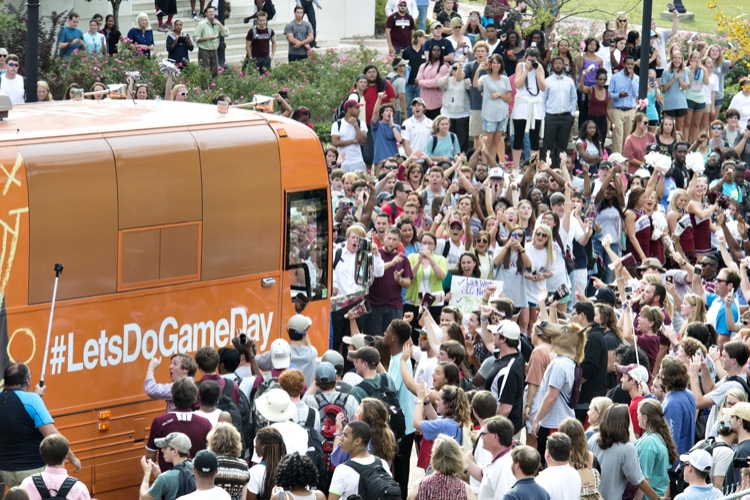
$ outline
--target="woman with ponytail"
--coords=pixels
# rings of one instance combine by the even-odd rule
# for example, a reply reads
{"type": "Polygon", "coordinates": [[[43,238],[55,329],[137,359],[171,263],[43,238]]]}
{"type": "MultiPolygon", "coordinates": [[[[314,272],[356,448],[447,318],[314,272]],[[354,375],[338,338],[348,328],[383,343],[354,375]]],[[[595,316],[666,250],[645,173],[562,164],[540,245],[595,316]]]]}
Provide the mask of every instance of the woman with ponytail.
{"type": "Polygon", "coordinates": [[[660,497],[664,496],[669,484],[669,477],[667,472],[679,457],[667,423],[663,415],[662,405],[656,400],[652,399],[644,399],[638,405],[638,424],[645,433],[634,443],[643,476],[654,490],[660,497]]]}
{"type": "Polygon", "coordinates": [[[247,500],[269,500],[276,484],[277,469],[281,460],[286,454],[286,447],[279,431],[272,427],[266,427],[259,430],[256,437],[256,453],[262,460],[261,462],[250,469],[250,480],[247,487],[247,500]]]}

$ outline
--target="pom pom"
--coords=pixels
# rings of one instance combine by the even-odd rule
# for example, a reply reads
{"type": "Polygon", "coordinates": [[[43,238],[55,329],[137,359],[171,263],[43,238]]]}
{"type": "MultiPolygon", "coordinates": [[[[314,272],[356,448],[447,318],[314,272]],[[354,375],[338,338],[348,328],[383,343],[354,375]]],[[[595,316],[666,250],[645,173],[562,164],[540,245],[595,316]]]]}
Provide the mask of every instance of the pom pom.
{"type": "Polygon", "coordinates": [[[667,222],[665,216],[660,211],[656,210],[651,216],[652,222],[651,239],[655,241],[662,237],[666,233],[667,227],[667,222]]]}
{"type": "Polygon", "coordinates": [[[161,72],[168,75],[170,74],[174,77],[179,76],[181,70],[176,66],[174,62],[166,58],[159,62],[159,68],[161,72]]]}
{"type": "Polygon", "coordinates": [[[687,154],[685,162],[687,169],[692,171],[698,175],[702,175],[705,169],[704,158],[702,153],[696,152],[692,152],[687,154]]]}
{"type": "Polygon", "coordinates": [[[131,79],[136,82],[140,79],[140,72],[136,70],[137,71],[130,71],[126,72],[126,78],[131,79]]]}
{"type": "Polygon", "coordinates": [[[645,163],[651,166],[655,170],[660,173],[665,174],[668,172],[672,165],[672,161],[670,157],[657,152],[652,152],[645,155],[644,158],[645,163]]]}

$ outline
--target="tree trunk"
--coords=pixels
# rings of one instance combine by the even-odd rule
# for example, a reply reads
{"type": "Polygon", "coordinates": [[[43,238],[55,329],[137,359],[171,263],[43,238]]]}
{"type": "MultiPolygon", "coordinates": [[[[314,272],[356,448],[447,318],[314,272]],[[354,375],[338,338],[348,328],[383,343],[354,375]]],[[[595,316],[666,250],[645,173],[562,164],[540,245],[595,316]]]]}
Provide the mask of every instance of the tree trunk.
{"type": "MultiPolygon", "coordinates": [[[[115,25],[119,27],[120,26],[119,19],[119,9],[121,1],[122,0],[110,0],[110,2],[112,6],[113,15],[115,20],[115,25]]],[[[119,30],[122,30],[121,26],[119,30]]]]}

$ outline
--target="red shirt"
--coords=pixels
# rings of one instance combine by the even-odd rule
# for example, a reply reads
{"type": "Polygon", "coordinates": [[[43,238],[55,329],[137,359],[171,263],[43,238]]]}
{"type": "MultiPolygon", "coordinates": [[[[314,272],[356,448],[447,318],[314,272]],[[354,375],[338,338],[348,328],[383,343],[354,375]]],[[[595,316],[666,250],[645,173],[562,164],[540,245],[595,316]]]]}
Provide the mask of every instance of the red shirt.
{"type": "MultiPolygon", "coordinates": [[[[189,457],[192,459],[198,451],[202,450],[207,448],[207,434],[212,429],[212,425],[209,420],[192,412],[180,411],[176,411],[155,417],[151,424],[150,433],[146,446],[146,450],[158,452],[158,448],[155,443],[156,438],[163,438],[174,432],[179,432],[184,434],[191,440],[191,446],[189,457]]],[[[157,453],[160,467],[163,473],[173,468],[173,464],[165,462],[162,453],[157,453]]]]}
{"type": "Polygon", "coordinates": [[[636,398],[632,398],[629,407],[629,411],[633,428],[635,434],[640,435],[644,432],[639,426],[637,416],[638,406],[639,402],[646,398],[642,396],[637,396],[636,398]]]}
{"type": "MultiPolygon", "coordinates": [[[[372,115],[376,101],[377,101],[378,93],[377,87],[373,84],[368,84],[368,86],[364,93],[366,114],[366,123],[369,129],[371,123],[372,115]]],[[[385,83],[385,90],[387,95],[388,101],[395,100],[397,96],[395,91],[390,83],[383,78],[383,82],[385,83]]],[[[385,104],[386,102],[380,103],[385,104]]]]}
{"type": "Polygon", "coordinates": [[[403,213],[403,207],[399,207],[394,203],[395,208],[396,206],[396,212],[394,215],[392,212],[392,207],[390,202],[384,206],[381,210],[382,212],[387,214],[390,216],[390,220],[391,224],[395,224],[396,219],[403,213]]]}

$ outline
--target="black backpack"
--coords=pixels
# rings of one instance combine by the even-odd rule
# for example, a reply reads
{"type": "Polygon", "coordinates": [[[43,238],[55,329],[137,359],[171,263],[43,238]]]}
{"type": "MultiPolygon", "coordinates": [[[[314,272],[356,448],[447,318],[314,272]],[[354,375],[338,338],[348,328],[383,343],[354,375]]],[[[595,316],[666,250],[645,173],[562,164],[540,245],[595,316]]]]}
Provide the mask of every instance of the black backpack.
{"type": "Polygon", "coordinates": [[[327,497],[331,476],[327,466],[323,446],[324,439],[320,432],[315,429],[315,412],[312,408],[308,408],[308,415],[305,422],[302,426],[307,432],[308,436],[308,445],[307,456],[311,459],[315,466],[318,473],[318,480],[317,489],[323,492],[327,497]]]}
{"type": "Polygon", "coordinates": [[[269,21],[273,19],[275,17],[276,13],[276,9],[272,1],[273,0],[265,0],[262,6],[262,10],[268,14],[268,19],[269,21]]]}
{"type": "MultiPolygon", "coordinates": [[[[349,98],[353,92],[350,92],[349,96],[342,100],[335,110],[334,112],[333,119],[334,121],[338,121],[339,130],[341,125],[340,121],[344,118],[346,113],[344,109],[344,105],[349,98]]],[[[357,102],[361,104],[361,98],[358,92],[354,92],[357,96],[357,102]]]]}
{"type": "Polygon", "coordinates": [[[379,386],[375,386],[376,382],[371,379],[359,385],[367,392],[368,397],[372,397],[378,399],[384,403],[389,411],[389,426],[394,434],[397,442],[400,442],[405,435],[406,426],[404,414],[396,393],[390,387],[388,381],[388,374],[382,373],[379,386]]]}
{"type": "Polygon", "coordinates": [[[32,479],[35,486],[40,495],[43,500],[50,499],[65,499],[70,491],[77,481],[75,477],[68,476],[64,481],[55,495],[52,495],[46,485],[40,473],[32,474],[32,479]]]}
{"type": "Polygon", "coordinates": [[[178,490],[175,498],[178,498],[196,491],[196,481],[193,469],[191,464],[188,460],[177,466],[174,468],[179,471],[178,484],[178,490]]]}
{"type": "MultiPolygon", "coordinates": [[[[669,488],[673,499],[675,495],[682,493],[688,487],[688,483],[684,481],[683,472],[684,464],[680,463],[677,468],[668,470],[669,480],[669,488]]],[[[715,437],[711,436],[697,443],[690,450],[690,452],[697,450],[704,450],[712,456],[715,448],[720,447],[729,447],[729,445],[722,441],[717,441],[715,437]]]]}
{"type": "MultiPolygon", "coordinates": [[[[231,397],[235,382],[229,379],[225,379],[225,386],[216,405],[217,409],[229,413],[231,417],[233,426],[235,427],[242,437],[242,453],[253,446],[254,434],[253,436],[252,416],[249,402],[245,394],[240,389],[239,394],[239,405],[237,405],[231,397]]],[[[240,383],[242,379],[239,376],[235,375],[240,383]]],[[[201,383],[200,381],[196,384],[200,387],[201,383]]]]}
{"type": "MultiPolygon", "coordinates": [[[[253,394],[251,394],[252,397],[250,409],[252,421],[253,440],[256,433],[262,428],[266,427],[270,424],[265,417],[260,412],[257,408],[256,403],[257,399],[266,392],[271,389],[280,388],[278,381],[278,379],[274,378],[271,372],[264,372],[262,375],[263,380],[253,394]]],[[[251,447],[253,444],[251,441],[251,447]]]]}
{"type": "Polygon", "coordinates": [[[353,469],[360,475],[358,491],[363,500],[401,500],[401,491],[399,485],[387,471],[383,468],[381,460],[376,457],[374,464],[364,465],[351,460],[344,463],[353,469]]]}
{"type": "Polygon", "coordinates": [[[746,381],[738,375],[734,375],[734,376],[729,377],[728,376],[726,381],[729,382],[731,381],[740,384],[748,397],[750,397],[750,387],[746,381]]]}

